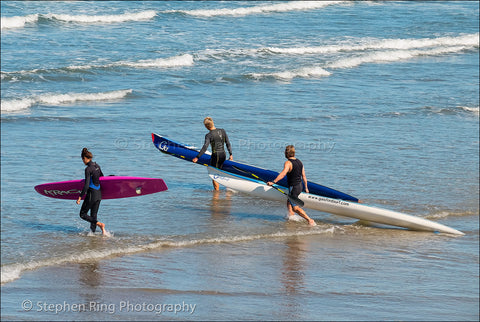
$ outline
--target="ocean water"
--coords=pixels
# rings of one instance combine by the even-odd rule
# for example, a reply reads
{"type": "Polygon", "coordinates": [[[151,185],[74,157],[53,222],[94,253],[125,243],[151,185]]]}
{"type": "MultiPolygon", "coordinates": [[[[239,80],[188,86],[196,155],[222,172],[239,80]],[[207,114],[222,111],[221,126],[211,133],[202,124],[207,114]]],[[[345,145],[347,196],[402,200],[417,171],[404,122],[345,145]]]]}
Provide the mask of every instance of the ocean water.
{"type": "Polygon", "coordinates": [[[1,320],[473,320],[479,320],[479,3],[475,1],[281,1],[1,1],[1,320]],[[161,154],[150,141],[153,132],[200,148],[206,131],[202,122],[207,115],[229,134],[235,160],[278,171],[282,170],[284,146],[293,143],[310,180],[356,196],[368,204],[431,219],[465,232],[462,237],[359,224],[353,219],[307,210],[318,226],[309,228],[304,221],[286,221],[286,205],[224,190],[214,193],[205,168],[161,154]],[[98,218],[105,223],[110,237],[89,233],[88,224],[79,218],[76,202],[45,198],[34,191],[35,184],[83,178],[84,168],[79,152],[88,146],[105,174],[164,178],[170,190],[144,197],[102,201],[98,218]]]}

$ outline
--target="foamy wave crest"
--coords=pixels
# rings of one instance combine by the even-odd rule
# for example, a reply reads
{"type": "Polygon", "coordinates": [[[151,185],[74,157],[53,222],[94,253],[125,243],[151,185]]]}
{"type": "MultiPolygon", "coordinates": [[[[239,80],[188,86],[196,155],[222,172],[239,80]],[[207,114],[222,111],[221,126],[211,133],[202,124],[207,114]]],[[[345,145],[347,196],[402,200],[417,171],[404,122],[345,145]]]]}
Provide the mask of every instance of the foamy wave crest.
{"type": "Polygon", "coordinates": [[[316,78],[325,77],[330,75],[332,73],[320,67],[307,67],[301,69],[289,71],[270,73],[252,73],[251,76],[256,79],[271,78],[288,81],[294,78],[316,78]]]}
{"type": "Polygon", "coordinates": [[[479,47],[479,33],[471,34],[456,37],[422,38],[423,39],[394,39],[374,40],[368,39],[360,40],[358,45],[337,45],[323,46],[305,47],[289,48],[269,47],[258,50],[261,51],[265,51],[277,54],[290,54],[294,55],[313,54],[323,54],[343,52],[390,49],[406,50],[433,47],[447,47],[456,46],[479,47]]]}
{"type": "Polygon", "coordinates": [[[100,69],[116,67],[148,68],[173,68],[177,67],[190,66],[194,64],[194,57],[189,54],[180,55],[171,57],[136,61],[136,62],[121,61],[102,65],[95,65],[91,64],[87,65],[73,65],[61,68],[41,69],[26,70],[7,72],[1,71],[1,79],[4,80],[16,81],[23,78],[28,78],[28,75],[32,74],[55,73],[69,71],[69,72],[82,71],[93,69],[100,69]]]}
{"type": "Polygon", "coordinates": [[[23,16],[5,17],[1,17],[1,29],[3,29],[23,28],[26,24],[31,23],[35,23],[38,21],[39,15],[37,14],[33,14],[31,15],[23,16]]]}
{"type": "Polygon", "coordinates": [[[69,66],[65,69],[72,70],[85,70],[95,68],[101,68],[120,67],[147,68],[170,68],[175,67],[190,66],[194,64],[194,59],[192,55],[188,54],[184,54],[182,55],[165,58],[152,59],[146,60],[142,60],[135,62],[122,61],[108,64],[104,65],[81,65],[69,66]]]}
{"type": "Polygon", "coordinates": [[[477,107],[473,107],[459,106],[458,108],[467,112],[473,113],[474,114],[478,116],[480,115],[480,110],[478,106],[477,107]]]}
{"type": "Polygon", "coordinates": [[[460,52],[473,49],[479,47],[479,33],[453,37],[426,38],[420,39],[389,39],[381,40],[361,39],[358,44],[335,45],[311,47],[281,48],[275,47],[269,47],[258,49],[256,53],[263,53],[296,55],[317,54],[346,53],[347,57],[338,59],[322,66],[305,67],[301,69],[271,73],[255,73],[250,75],[257,79],[274,77],[278,79],[289,80],[297,77],[312,78],[327,76],[331,74],[327,69],[338,69],[353,68],[366,63],[384,63],[408,60],[424,56],[434,56],[460,52]]]}
{"type": "Polygon", "coordinates": [[[85,23],[117,23],[129,21],[135,21],[150,20],[156,16],[156,12],[153,10],[149,10],[136,13],[127,13],[116,15],[79,15],[57,14],[48,14],[44,16],[45,18],[58,20],[66,22],[85,23]]]}
{"type": "Polygon", "coordinates": [[[182,11],[174,11],[177,12],[181,12],[189,15],[205,17],[224,16],[244,16],[254,14],[261,14],[275,12],[283,12],[307,10],[322,8],[331,5],[341,3],[346,1],[291,1],[293,2],[288,2],[269,5],[264,5],[231,9],[226,8],[220,9],[205,9],[182,11]]]}
{"type": "Polygon", "coordinates": [[[1,112],[18,112],[29,108],[36,104],[57,105],[66,104],[84,101],[92,101],[113,100],[120,99],[133,92],[129,89],[127,90],[123,90],[95,93],[79,93],[57,94],[46,94],[34,97],[20,99],[2,100],[1,105],[1,112]]]}
{"type": "Polygon", "coordinates": [[[438,48],[426,50],[406,50],[384,51],[370,53],[357,57],[345,58],[329,64],[325,67],[334,69],[341,68],[352,68],[367,63],[381,63],[403,61],[424,56],[435,56],[444,54],[455,53],[470,49],[470,46],[455,46],[451,47],[438,48]]]}
{"type": "Polygon", "coordinates": [[[287,232],[280,232],[267,234],[232,236],[223,236],[210,238],[189,240],[180,238],[180,240],[161,240],[143,245],[121,247],[108,250],[94,251],[87,251],[70,255],[25,263],[6,264],[1,267],[1,284],[8,283],[21,277],[22,273],[29,270],[35,270],[44,267],[59,265],[70,263],[80,263],[85,261],[98,260],[114,256],[121,256],[158,249],[165,247],[190,247],[207,244],[226,243],[245,242],[263,239],[276,238],[285,238],[299,236],[316,235],[330,233],[335,233],[336,227],[320,228],[317,226],[305,231],[287,232]]]}
{"type": "Polygon", "coordinates": [[[190,66],[194,64],[194,60],[192,55],[188,54],[183,54],[185,55],[176,56],[168,58],[162,58],[147,60],[143,60],[136,62],[120,62],[113,64],[109,66],[125,66],[137,68],[154,68],[158,67],[163,68],[175,67],[190,66]]]}

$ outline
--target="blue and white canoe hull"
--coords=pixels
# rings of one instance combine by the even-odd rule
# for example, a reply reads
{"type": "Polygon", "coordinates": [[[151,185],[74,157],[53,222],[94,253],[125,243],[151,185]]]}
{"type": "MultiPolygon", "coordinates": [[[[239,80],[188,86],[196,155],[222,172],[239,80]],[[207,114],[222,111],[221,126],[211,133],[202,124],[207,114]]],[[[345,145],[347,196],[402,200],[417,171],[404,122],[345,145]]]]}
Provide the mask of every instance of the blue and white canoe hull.
{"type": "MultiPolygon", "coordinates": [[[[152,138],[154,146],[161,152],[175,157],[190,162],[198,155],[199,151],[194,148],[167,138],[158,134],[152,133],[152,138]]],[[[273,171],[235,161],[226,160],[223,164],[222,169],[227,172],[238,175],[243,175],[247,172],[251,173],[267,181],[272,181],[277,177],[278,172],[273,171]]],[[[358,202],[358,199],[352,196],[337,190],[312,182],[308,182],[308,186],[311,193],[335,199],[339,199],[358,202]]],[[[197,164],[208,166],[210,163],[211,154],[206,153],[200,157],[197,164]]],[[[287,179],[285,178],[277,182],[281,186],[287,186],[287,179]]]]}
{"type": "MultiPolygon", "coordinates": [[[[376,207],[368,206],[354,202],[320,196],[303,192],[298,196],[305,203],[304,207],[328,213],[357,219],[365,221],[422,231],[428,231],[446,233],[460,235],[465,235],[462,232],[444,225],[422,218],[376,207]]],[[[208,172],[210,177],[220,184],[230,189],[266,199],[278,201],[286,201],[287,199],[284,194],[260,181],[241,176],[220,170],[216,168],[208,166],[208,172]]]]}

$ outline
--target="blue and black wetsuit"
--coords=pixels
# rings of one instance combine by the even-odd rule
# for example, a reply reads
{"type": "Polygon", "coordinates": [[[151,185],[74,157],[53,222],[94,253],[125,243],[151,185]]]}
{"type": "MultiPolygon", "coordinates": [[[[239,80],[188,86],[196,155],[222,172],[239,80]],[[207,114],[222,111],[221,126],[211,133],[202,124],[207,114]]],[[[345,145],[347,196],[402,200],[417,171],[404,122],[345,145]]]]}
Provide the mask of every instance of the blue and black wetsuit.
{"type": "MultiPolygon", "coordinates": [[[[290,161],[292,165],[292,169],[287,175],[287,180],[289,188],[289,194],[294,197],[298,198],[299,194],[301,193],[303,189],[302,180],[303,166],[302,162],[298,159],[288,159],[288,161],[290,161]]],[[[293,207],[297,206],[294,204],[289,200],[293,207]]]]}
{"type": "Polygon", "coordinates": [[[99,178],[103,176],[100,166],[96,162],[90,161],[87,165],[85,172],[85,183],[83,189],[80,194],[82,197],[86,195],[80,211],[80,217],[90,223],[91,232],[95,232],[96,228],[97,220],[97,214],[102,196],[101,195],[101,190],[99,178]],[[90,216],[88,215],[88,211],[90,211],[90,216]]]}
{"type": "Polygon", "coordinates": [[[232,151],[230,142],[226,133],[224,129],[214,129],[205,135],[205,142],[202,148],[197,156],[199,159],[205,152],[210,144],[212,148],[212,153],[211,158],[210,165],[220,169],[226,159],[226,153],[224,147],[226,144],[229,154],[232,155],[232,151]]]}

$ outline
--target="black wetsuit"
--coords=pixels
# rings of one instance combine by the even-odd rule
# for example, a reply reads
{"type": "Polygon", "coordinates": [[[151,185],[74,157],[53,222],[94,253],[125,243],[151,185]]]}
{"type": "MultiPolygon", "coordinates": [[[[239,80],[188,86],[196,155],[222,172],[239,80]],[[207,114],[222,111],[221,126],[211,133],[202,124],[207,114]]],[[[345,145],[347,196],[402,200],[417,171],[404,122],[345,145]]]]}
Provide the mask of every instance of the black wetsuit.
{"type": "Polygon", "coordinates": [[[214,129],[205,135],[205,141],[204,145],[197,156],[198,159],[205,153],[210,143],[212,147],[212,153],[211,158],[210,165],[220,169],[226,159],[226,153],[224,147],[224,143],[227,147],[228,151],[230,155],[232,155],[232,151],[230,142],[226,133],[224,129],[214,129]]]}
{"type": "MultiPolygon", "coordinates": [[[[303,189],[302,180],[303,166],[302,162],[298,159],[288,159],[292,164],[292,169],[287,175],[287,180],[289,188],[289,194],[292,196],[297,198],[302,191],[303,189]]],[[[296,206],[294,205],[292,204],[292,206],[296,206]]]]}
{"type": "Polygon", "coordinates": [[[101,199],[101,190],[99,178],[103,176],[100,166],[96,163],[91,161],[87,165],[85,172],[85,183],[80,195],[82,197],[86,194],[85,198],[80,211],[80,217],[90,223],[91,232],[95,232],[96,228],[97,220],[97,214],[99,207],[101,199]],[[90,211],[90,216],[88,215],[88,211],[90,211]]]}

